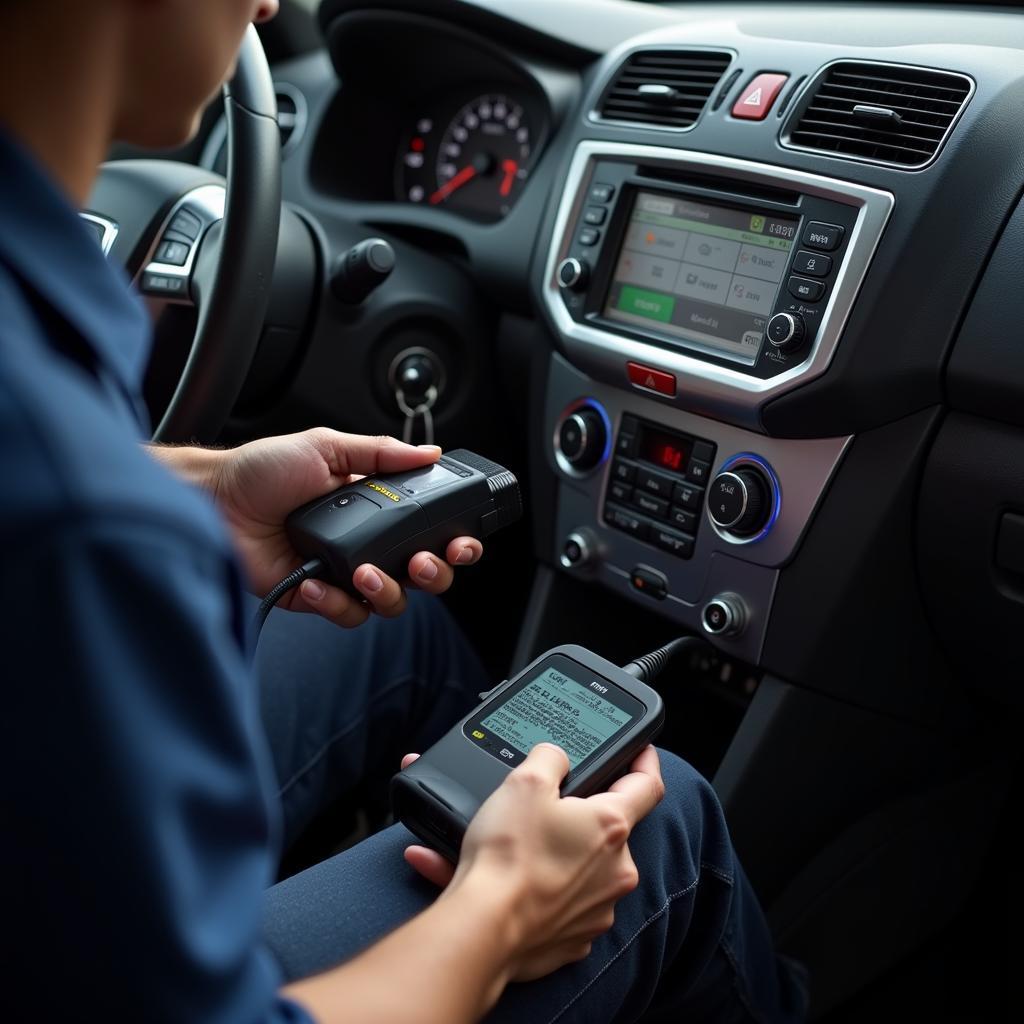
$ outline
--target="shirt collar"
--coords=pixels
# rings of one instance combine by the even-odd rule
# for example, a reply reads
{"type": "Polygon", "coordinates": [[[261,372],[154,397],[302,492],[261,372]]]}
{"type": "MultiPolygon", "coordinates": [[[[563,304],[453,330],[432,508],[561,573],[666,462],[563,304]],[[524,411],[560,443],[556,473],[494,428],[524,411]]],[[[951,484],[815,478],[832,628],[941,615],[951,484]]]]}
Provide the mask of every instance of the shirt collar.
{"type": "Polygon", "coordinates": [[[108,262],[97,243],[94,232],[80,218],[58,186],[26,150],[0,128],[0,258],[54,310],[77,331],[130,396],[138,395],[149,353],[152,326],[143,303],[131,291],[124,270],[108,262]]]}

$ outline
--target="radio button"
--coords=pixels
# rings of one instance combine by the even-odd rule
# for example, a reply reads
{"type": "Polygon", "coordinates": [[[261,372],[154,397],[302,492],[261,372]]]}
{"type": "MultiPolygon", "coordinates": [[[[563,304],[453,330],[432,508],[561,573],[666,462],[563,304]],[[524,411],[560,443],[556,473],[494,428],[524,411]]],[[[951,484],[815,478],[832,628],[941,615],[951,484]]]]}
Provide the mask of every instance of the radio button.
{"type": "Polygon", "coordinates": [[[692,482],[702,486],[706,484],[709,477],[711,467],[709,463],[693,459],[690,463],[687,474],[687,478],[692,482]]]}
{"type": "Polygon", "coordinates": [[[799,349],[805,340],[806,330],[803,318],[797,313],[777,313],[769,321],[766,332],[770,344],[782,352],[790,352],[799,349]]]}
{"type": "Polygon", "coordinates": [[[695,441],[692,453],[692,458],[702,461],[709,462],[713,462],[715,449],[712,443],[704,441],[695,441]]]}
{"type": "Polygon", "coordinates": [[[796,255],[792,269],[797,274],[808,274],[815,277],[826,277],[832,269],[832,261],[831,257],[818,253],[805,250],[799,250],[796,255]]]}
{"type": "Polygon", "coordinates": [[[613,463],[612,470],[612,475],[614,479],[626,483],[632,483],[636,477],[637,468],[634,464],[627,463],[621,460],[617,460],[613,463]]]}
{"type": "Polygon", "coordinates": [[[819,222],[810,222],[805,228],[802,238],[803,244],[822,251],[833,251],[839,247],[843,238],[844,230],[842,226],[819,222]]]}
{"type": "Polygon", "coordinates": [[[642,539],[647,536],[648,524],[646,520],[621,508],[606,504],[604,515],[606,523],[620,530],[642,539]]]}
{"type": "Polygon", "coordinates": [[[696,532],[697,520],[695,513],[686,510],[678,506],[672,506],[670,514],[670,520],[672,525],[683,531],[691,534],[696,532]]]}
{"type": "Polygon", "coordinates": [[[579,232],[578,239],[580,244],[584,246],[589,247],[597,244],[601,236],[600,230],[590,227],[585,227],[579,232]]]}
{"type": "Polygon", "coordinates": [[[633,499],[633,504],[640,509],[661,518],[665,518],[668,512],[669,506],[668,500],[645,493],[639,489],[634,492],[633,499]]]}
{"type": "Polygon", "coordinates": [[[693,555],[694,538],[677,533],[672,530],[655,526],[651,532],[651,539],[655,545],[678,557],[689,558],[693,555]]]}
{"type": "Polygon", "coordinates": [[[583,219],[584,223],[593,226],[599,226],[604,224],[607,216],[607,209],[595,206],[589,206],[584,209],[583,219]]]}
{"type": "Polygon", "coordinates": [[[599,183],[592,186],[590,191],[589,198],[591,202],[598,203],[609,203],[614,196],[615,186],[608,184],[599,183]]]}
{"type": "Polygon", "coordinates": [[[608,494],[609,500],[627,503],[631,502],[633,490],[632,485],[618,481],[612,481],[609,488],[608,494]]]}
{"type": "Polygon", "coordinates": [[[679,505],[688,510],[699,510],[701,506],[703,497],[703,489],[698,487],[682,483],[675,485],[672,498],[674,504],[679,505]]]}
{"type": "Polygon", "coordinates": [[[793,276],[789,278],[788,289],[791,295],[806,302],[814,302],[821,298],[825,290],[825,285],[818,281],[793,276]]]}
{"type": "Polygon", "coordinates": [[[628,458],[632,457],[635,453],[635,446],[636,440],[635,435],[621,431],[616,440],[616,454],[628,458]]]}
{"type": "Polygon", "coordinates": [[[674,481],[669,477],[662,474],[640,469],[636,477],[636,484],[639,489],[666,499],[671,497],[674,481]]]}
{"type": "Polygon", "coordinates": [[[559,285],[564,288],[581,291],[585,288],[589,277],[589,266],[584,262],[572,256],[563,260],[557,268],[556,275],[559,285]]]}

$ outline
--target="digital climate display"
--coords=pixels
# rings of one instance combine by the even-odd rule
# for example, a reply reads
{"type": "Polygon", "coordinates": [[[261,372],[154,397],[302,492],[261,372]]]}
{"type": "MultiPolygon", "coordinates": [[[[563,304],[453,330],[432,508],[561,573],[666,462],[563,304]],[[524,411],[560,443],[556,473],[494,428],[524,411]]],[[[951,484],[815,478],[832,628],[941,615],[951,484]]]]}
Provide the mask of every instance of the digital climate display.
{"type": "Polygon", "coordinates": [[[641,191],[636,195],[604,309],[605,317],[653,329],[714,353],[751,364],[756,362],[797,235],[797,220],[698,202],[690,199],[641,191]]]}
{"type": "MultiPolygon", "coordinates": [[[[610,690],[612,685],[596,680],[585,685],[554,667],[549,667],[484,717],[477,726],[470,724],[467,728],[471,737],[486,748],[501,747],[490,751],[510,764],[520,763],[533,746],[541,742],[553,742],[566,751],[572,770],[637,717],[632,712],[605,698],[597,689],[610,690]],[[502,742],[496,745],[489,743],[488,733],[502,742]]],[[[625,693],[622,697],[632,701],[625,693]]]]}

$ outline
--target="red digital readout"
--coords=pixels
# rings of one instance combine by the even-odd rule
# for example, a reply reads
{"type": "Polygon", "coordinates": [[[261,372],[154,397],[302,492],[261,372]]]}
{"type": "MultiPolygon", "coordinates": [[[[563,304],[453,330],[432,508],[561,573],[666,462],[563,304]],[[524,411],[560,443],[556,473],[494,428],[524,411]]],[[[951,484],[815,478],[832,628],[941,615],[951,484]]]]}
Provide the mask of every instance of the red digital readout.
{"type": "Polygon", "coordinates": [[[685,472],[692,445],[685,439],[658,431],[644,429],[641,436],[640,457],[662,468],[681,473],[685,472]]]}

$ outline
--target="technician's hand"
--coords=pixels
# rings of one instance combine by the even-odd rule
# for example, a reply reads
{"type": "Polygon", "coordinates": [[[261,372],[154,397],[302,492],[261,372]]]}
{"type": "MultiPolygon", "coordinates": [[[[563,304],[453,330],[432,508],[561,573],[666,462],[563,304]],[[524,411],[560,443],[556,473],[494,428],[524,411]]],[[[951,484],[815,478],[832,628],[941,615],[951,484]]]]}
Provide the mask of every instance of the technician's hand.
{"type": "MultiPolygon", "coordinates": [[[[638,873],[626,844],[634,825],[655,807],[665,793],[657,753],[650,745],[634,761],[629,772],[606,792],[588,798],[560,797],[559,786],[570,767],[566,753],[551,744],[539,744],[482,806],[466,832],[458,865],[454,868],[436,852],[415,845],[406,851],[406,860],[428,879],[452,892],[474,874],[488,885],[512,891],[518,948],[512,966],[514,980],[532,980],[589,955],[592,941],[612,927],[616,902],[637,887],[638,873]]],[[[403,760],[403,768],[416,758],[411,754],[403,760]]]]}
{"type": "MultiPolygon", "coordinates": [[[[210,487],[230,527],[255,592],[261,595],[304,561],[288,542],[283,521],[295,508],[348,483],[362,475],[408,470],[436,462],[442,450],[434,446],[413,447],[390,437],[373,437],[341,433],[323,427],[301,433],[263,439],[220,453],[210,477],[210,487]]],[[[312,611],[346,628],[361,625],[372,611],[384,616],[396,616],[406,608],[403,586],[377,568],[368,564],[357,567],[352,581],[368,603],[364,604],[339,589],[311,579],[283,597],[279,604],[294,611],[312,611]]],[[[452,541],[446,551],[447,562],[426,551],[413,555],[408,565],[409,583],[437,595],[450,587],[454,578],[453,565],[471,565],[483,555],[481,542],[465,536],[452,541]]]]}

